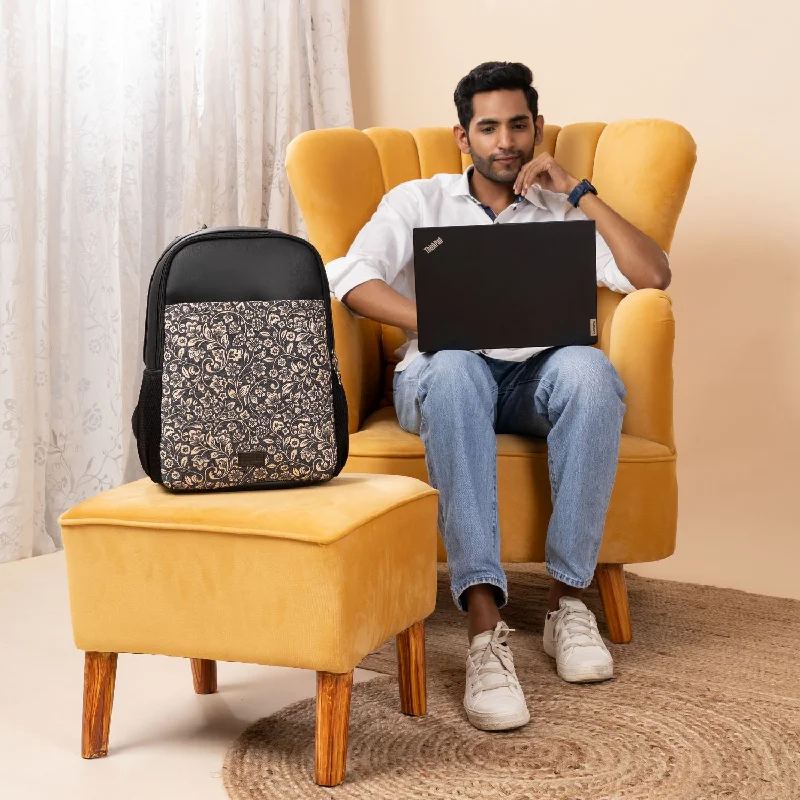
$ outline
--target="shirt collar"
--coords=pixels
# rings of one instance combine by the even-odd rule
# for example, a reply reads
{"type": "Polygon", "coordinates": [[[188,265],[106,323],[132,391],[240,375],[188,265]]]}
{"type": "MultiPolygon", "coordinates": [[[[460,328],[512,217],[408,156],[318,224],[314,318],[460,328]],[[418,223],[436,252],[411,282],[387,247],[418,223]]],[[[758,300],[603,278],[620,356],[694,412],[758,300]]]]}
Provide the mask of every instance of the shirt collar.
{"type": "MultiPolygon", "coordinates": [[[[451,196],[463,196],[470,197],[476,200],[470,190],[469,180],[474,166],[470,165],[454,182],[449,192],[451,196]]],[[[541,189],[538,184],[534,184],[522,198],[546,212],[548,209],[541,196],[541,189]]]]}

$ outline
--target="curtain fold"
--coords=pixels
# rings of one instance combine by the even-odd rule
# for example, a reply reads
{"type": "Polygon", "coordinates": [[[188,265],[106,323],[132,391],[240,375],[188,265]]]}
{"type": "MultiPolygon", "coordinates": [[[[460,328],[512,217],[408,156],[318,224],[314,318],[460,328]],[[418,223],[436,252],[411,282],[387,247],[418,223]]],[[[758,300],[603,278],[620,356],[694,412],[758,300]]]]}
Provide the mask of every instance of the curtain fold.
{"type": "Polygon", "coordinates": [[[348,0],[159,0],[124,3],[95,0],[2,0],[0,7],[0,467],[0,562],[48,552],[60,547],[59,514],[86,497],[141,475],[129,424],[139,385],[146,290],[157,257],[172,237],[204,225],[263,225],[303,235],[304,229],[284,173],[285,146],[304,129],[352,125],[347,52],[348,0]]]}

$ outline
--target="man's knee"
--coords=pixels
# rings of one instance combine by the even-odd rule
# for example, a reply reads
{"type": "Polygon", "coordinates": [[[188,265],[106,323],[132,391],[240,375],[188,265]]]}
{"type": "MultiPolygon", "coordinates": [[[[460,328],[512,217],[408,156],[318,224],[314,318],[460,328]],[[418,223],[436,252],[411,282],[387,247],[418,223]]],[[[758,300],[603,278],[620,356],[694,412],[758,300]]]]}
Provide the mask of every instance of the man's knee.
{"type": "Polygon", "coordinates": [[[598,399],[623,400],[626,393],[625,388],[614,366],[601,350],[591,347],[570,347],[564,349],[560,358],[557,379],[558,388],[570,395],[576,394],[583,395],[598,399]]]}
{"type": "Polygon", "coordinates": [[[490,391],[494,388],[491,374],[487,365],[480,356],[469,351],[457,350],[445,350],[439,351],[428,357],[430,360],[424,376],[424,381],[430,389],[436,388],[457,392],[475,388],[480,391],[490,391]]]}
{"type": "Polygon", "coordinates": [[[439,417],[458,418],[478,414],[482,411],[493,412],[496,402],[497,386],[486,363],[478,355],[468,351],[440,351],[428,357],[429,363],[419,382],[420,401],[424,410],[423,416],[430,422],[439,417]]]}

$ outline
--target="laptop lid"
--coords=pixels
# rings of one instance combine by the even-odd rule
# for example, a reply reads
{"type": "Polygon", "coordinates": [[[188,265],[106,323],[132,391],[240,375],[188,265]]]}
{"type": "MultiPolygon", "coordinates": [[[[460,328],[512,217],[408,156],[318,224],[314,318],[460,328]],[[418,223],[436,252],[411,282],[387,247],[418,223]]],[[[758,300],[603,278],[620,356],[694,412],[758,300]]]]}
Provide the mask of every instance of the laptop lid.
{"type": "Polygon", "coordinates": [[[575,221],[418,228],[413,230],[415,280],[420,351],[427,352],[448,349],[472,350],[595,344],[597,340],[597,300],[595,226],[594,221],[575,221]]]}

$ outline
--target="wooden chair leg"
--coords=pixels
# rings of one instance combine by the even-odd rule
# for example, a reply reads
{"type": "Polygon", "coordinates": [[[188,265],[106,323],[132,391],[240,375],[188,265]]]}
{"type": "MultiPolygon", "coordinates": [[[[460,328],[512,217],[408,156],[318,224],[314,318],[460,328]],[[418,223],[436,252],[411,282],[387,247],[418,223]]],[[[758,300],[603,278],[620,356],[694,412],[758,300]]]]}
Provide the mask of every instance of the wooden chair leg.
{"type": "Polygon", "coordinates": [[[191,661],[194,689],[197,694],[214,694],[217,690],[217,664],[215,660],[199,659],[192,658],[191,661]]]}
{"type": "Polygon", "coordinates": [[[420,621],[398,634],[396,640],[401,707],[404,714],[416,716],[421,716],[427,714],[426,673],[425,629],[425,621],[420,621]]]}
{"type": "Polygon", "coordinates": [[[113,702],[118,653],[85,652],[82,736],[81,754],[83,758],[89,759],[107,756],[110,724],[113,702]]]}
{"type": "Polygon", "coordinates": [[[598,564],[596,570],[596,576],[609,633],[612,642],[620,644],[630,642],[632,637],[629,606],[624,570],[622,564],[598,564]]]}
{"type": "Polygon", "coordinates": [[[330,787],[340,784],[345,779],[353,671],[346,674],[317,673],[316,714],[315,759],[315,780],[317,784],[330,787]]]}

